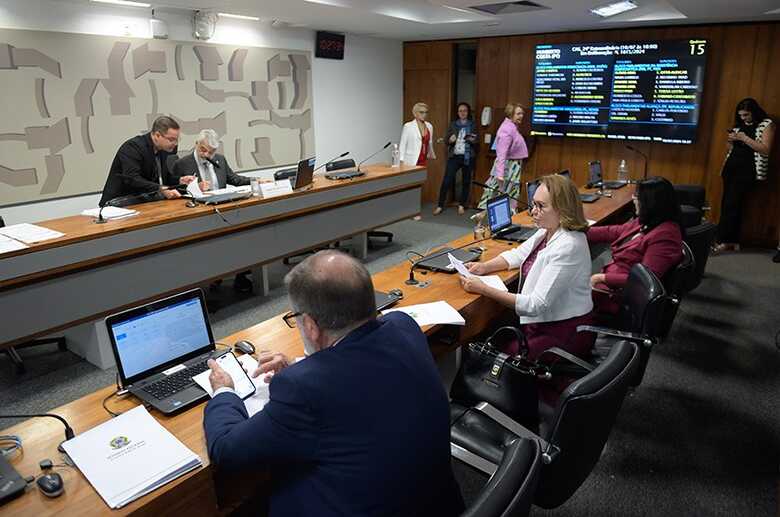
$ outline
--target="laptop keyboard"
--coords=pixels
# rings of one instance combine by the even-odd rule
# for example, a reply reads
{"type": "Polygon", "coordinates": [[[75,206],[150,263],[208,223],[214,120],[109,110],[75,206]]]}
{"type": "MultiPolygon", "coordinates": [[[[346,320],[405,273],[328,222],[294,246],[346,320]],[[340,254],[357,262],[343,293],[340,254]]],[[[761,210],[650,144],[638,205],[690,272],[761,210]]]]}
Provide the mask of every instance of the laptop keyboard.
{"type": "Polygon", "coordinates": [[[152,384],[146,386],[142,389],[159,400],[165,399],[195,384],[191,378],[208,369],[207,360],[198,363],[158,381],[152,384]]]}

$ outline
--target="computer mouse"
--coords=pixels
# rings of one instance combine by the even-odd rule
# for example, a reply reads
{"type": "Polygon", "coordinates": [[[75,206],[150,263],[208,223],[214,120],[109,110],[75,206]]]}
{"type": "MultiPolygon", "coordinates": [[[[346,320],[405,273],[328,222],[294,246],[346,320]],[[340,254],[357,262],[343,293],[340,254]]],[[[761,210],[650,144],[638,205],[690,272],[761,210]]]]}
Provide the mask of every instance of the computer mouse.
{"type": "Polygon", "coordinates": [[[255,349],[254,345],[250,342],[245,340],[241,340],[234,344],[234,348],[246,354],[250,354],[250,355],[255,353],[255,349]]]}
{"type": "Polygon", "coordinates": [[[185,206],[189,208],[193,208],[197,206],[197,202],[196,204],[193,200],[190,200],[186,202],[185,206]]]}
{"type": "Polygon", "coordinates": [[[64,490],[64,485],[61,475],[55,472],[52,472],[39,477],[36,482],[40,491],[46,496],[52,498],[60,496],[64,490]]]}

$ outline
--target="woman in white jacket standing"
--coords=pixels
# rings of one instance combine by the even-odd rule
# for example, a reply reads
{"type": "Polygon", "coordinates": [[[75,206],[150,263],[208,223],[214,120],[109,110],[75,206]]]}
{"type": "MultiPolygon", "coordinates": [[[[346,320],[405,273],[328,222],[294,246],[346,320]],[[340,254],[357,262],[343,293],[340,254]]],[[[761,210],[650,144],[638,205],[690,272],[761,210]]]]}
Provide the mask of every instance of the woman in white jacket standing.
{"type": "Polygon", "coordinates": [[[577,333],[576,326],[592,324],[591,259],[585,232],[588,228],[577,188],[571,180],[559,175],[540,177],[540,184],[536,191],[531,213],[535,224],[539,229],[532,237],[517,248],[503,252],[497,257],[483,263],[470,263],[467,267],[475,275],[484,275],[507,269],[521,269],[519,294],[513,294],[493,288],[476,278],[461,278],[462,287],[468,292],[481,294],[515,310],[528,344],[530,359],[535,359],[542,351],[555,346],[585,358],[589,352],[596,337],[590,333],[577,333]]]}
{"type": "Polygon", "coordinates": [[[427,166],[427,159],[436,159],[435,153],[433,149],[433,125],[425,120],[428,114],[429,107],[424,103],[418,102],[413,107],[412,112],[415,119],[406,123],[403,125],[399,147],[400,153],[400,159],[404,164],[414,166],[427,166]]]}

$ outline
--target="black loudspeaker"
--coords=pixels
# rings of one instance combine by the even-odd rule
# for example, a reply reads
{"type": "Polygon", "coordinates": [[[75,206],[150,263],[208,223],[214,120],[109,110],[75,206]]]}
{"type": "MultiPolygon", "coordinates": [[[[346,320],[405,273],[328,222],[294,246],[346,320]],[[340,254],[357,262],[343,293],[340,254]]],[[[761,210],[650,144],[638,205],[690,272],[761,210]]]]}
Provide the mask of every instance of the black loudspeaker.
{"type": "Polygon", "coordinates": [[[343,169],[352,168],[356,166],[355,160],[351,159],[346,159],[327,163],[326,166],[326,171],[330,172],[331,171],[341,170],[343,169]]]}

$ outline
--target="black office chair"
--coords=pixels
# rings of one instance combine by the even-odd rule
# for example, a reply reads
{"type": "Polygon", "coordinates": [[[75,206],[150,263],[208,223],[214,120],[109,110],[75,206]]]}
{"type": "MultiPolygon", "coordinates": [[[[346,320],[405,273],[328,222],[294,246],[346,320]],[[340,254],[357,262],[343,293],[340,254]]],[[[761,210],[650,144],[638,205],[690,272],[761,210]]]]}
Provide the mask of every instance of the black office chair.
{"type": "Polygon", "coordinates": [[[674,186],[681,212],[681,224],[683,228],[695,226],[701,223],[704,213],[711,208],[706,205],[705,192],[704,186],[696,185],[681,184],[674,186]]]}
{"type": "Polygon", "coordinates": [[[686,292],[690,292],[700,284],[705,272],[708,259],[712,246],[714,242],[717,229],[716,225],[710,222],[705,221],[699,225],[684,229],[684,240],[689,246],[692,252],[695,262],[695,274],[690,276],[690,283],[686,287],[686,292]]]}
{"type": "MultiPolygon", "coordinates": [[[[495,471],[489,478],[476,498],[461,515],[461,517],[519,517],[528,515],[538,483],[542,464],[541,457],[541,448],[538,441],[530,439],[517,438],[506,447],[500,463],[495,471]]],[[[459,470],[457,465],[455,470],[456,478],[459,470]]]]}
{"type": "Polygon", "coordinates": [[[599,459],[626,394],[639,366],[639,353],[637,345],[624,339],[612,347],[608,356],[593,370],[569,385],[560,396],[554,408],[544,408],[545,404],[540,403],[539,435],[522,426],[488,403],[480,403],[472,407],[465,407],[453,401],[451,414],[455,415],[451,425],[451,449],[454,457],[489,474],[491,469],[496,469],[503,453],[518,437],[539,440],[542,450],[541,477],[534,498],[534,504],[543,508],[554,508],[560,506],[573,495],[589,475],[599,459]],[[473,460],[476,455],[481,461],[473,460]]]}
{"type": "MultiPolygon", "coordinates": [[[[57,337],[55,338],[45,338],[32,340],[21,344],[6,348],[2,350],[10,359],[15,368],[16,374],[22,374],[26,371],[23,360],[18,351],[20,349],[35,346],[50,344],[57,344],[59,351],[66,351],[66,341],[65,337],[57,337]]],[[[0,228],[5,226],[4,219],[0,216],[0,228]]]]}
{"type": "Polygon", "coordinates": [[[664,339],[670,331],[682,300],[688,291],[688,286],[692,283],[692,279],[695,274],[696,263],[691,249],[687,243],[683,240],[682,247],[683,257],[678,265],[667,273],[662,280],[663,285],[668,297],[668,302],[663,323],[660,330],[662,334],[659,338],[664,339]]]}
{"type": "Polygon", "coordinates": [[[593,332],[598,335],[593,348],[591,360],[597,364],[605,360],[615,345],[623,340],[629,340],[639,345],[640,359],[635,378],[632,379],[632,386],[637,386],[641,383],[653,346],[660,342],[663,336],[667,336],[671,323],[669,319],[671,300],[660,281],[644,264],[638,263],[631,268],[627,282],[623,290],[619,313],[612,321],[612,327],[600,326],[579,326],[576,330],[593,332]]]}
{"type": "Polygon", "coordinates": [[[393,233],[384,231],[367,231],[368,245],[370,249],[375,247],[374,241],[372,241],[372,238],[379,239],[385,239],[387,244],[391,243],[393,239],[393,233]]]}

